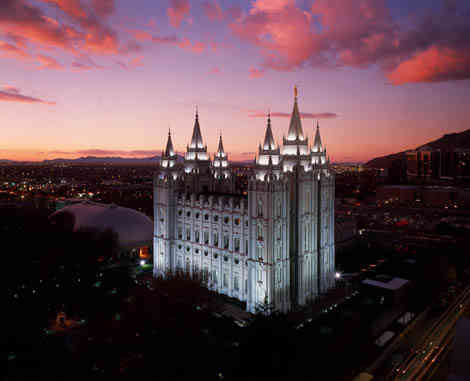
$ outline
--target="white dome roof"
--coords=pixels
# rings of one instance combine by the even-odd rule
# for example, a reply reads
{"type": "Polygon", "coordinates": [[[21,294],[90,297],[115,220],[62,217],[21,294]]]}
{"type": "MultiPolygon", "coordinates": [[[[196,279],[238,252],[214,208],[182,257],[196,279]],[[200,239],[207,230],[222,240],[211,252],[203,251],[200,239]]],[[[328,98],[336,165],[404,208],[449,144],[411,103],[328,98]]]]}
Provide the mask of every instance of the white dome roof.
{"type": "Polygon", "coordinates": [[[153,236],[153,221],[144,214],[133,209],[122,207],[112,204],[101,204],[88,201],[85,201],[62,208],[51,215],[52,220],[56,215],[67,212],[74,216],[73,230],[76,231],[82,229],[92,229],[102,231],[109,229],[117,233],[120,247],[133,248],[148,245],[152,242],[153,236]]]}

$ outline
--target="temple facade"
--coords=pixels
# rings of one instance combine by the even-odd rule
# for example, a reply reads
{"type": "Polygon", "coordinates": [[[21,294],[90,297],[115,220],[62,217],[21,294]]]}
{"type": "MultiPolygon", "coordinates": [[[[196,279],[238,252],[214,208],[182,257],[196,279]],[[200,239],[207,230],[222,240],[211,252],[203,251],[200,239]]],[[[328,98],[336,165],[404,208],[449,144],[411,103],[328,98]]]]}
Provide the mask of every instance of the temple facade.
{"type": "Polygon", "coordinates": [[[231,167],[220,135],[217,151],[211,160],[203,141],[198,114],[195,119],[192,138],[183,161],[179,163],[170,133],[154,181],[154,276],[164,275],[170,272],[183,271],[191,275],[198,274],[211,289],[246,303],[246,310],[256,312],[259,307],[268,305],[272,309],[285,312],[305,304],[321,295],[335,284],[334,214],[334,175],[321,140],[319,124],[314,127],[314,140],[311,146],[302,127],[296,90],[293,109],[287,135],[282,139],[282,148],[275,143],[271,127],[271,119],[268,114],[264,143],[259,145],[249,182],[241,188],[231,167]]]}

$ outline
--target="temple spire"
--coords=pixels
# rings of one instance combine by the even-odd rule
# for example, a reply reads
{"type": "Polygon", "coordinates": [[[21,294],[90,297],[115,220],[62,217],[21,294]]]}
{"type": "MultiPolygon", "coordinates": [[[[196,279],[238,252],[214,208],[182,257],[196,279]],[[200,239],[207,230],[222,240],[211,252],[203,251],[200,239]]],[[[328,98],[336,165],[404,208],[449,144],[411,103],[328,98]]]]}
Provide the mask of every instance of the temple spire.
{"type": "Polygon", "coordinates": [[[220,133],[218,148],[217,152],[217,156],[220,157],[224,157],[225,155],[222,139],[222,134],[220,133]]]}
{"type": "Polygon", "coordinates": [[[317,125],[315,137],[314,141],[313,150],[315,152],[322,152],[323,150],[320,134],[319,127],[319,123],[317,120],[317,125]]]}
{"type": "Polygon", "coordinates": [[[171,157],[175,155],[172,141],[171,136],[171,132],[169,128],[168,134],[168,138],[166,147],[165,154],[166,157],[171,157]]]}
{"type": "Polygon", "coordinates": [[[263,147],[264,150],[271,150],[275,149],[275,145],[271,127],[271,122],[270,111],[268,114],[268,118],[266,131],[265,136],[263,147]]]}
{"type": "Polygon", "coordinates": [[[195,125],[194,123],[194,125],[192,138],[190,146],[192,148],[204,148],[202,137],[200,129],[198,113],[198,109],[196,105],[195,125]]]}
{"type": "Polygon", "coordinates": [[[297,140],[304,140],[303,130],[302,128],[300,114],[298,107],[298,103],[297,101],[298,95],[298,90],[296,85],[294,88],[295,101],[294,99],[294,106],[291,117],[288,134],[287,139],[288,141],[297,140]]]}

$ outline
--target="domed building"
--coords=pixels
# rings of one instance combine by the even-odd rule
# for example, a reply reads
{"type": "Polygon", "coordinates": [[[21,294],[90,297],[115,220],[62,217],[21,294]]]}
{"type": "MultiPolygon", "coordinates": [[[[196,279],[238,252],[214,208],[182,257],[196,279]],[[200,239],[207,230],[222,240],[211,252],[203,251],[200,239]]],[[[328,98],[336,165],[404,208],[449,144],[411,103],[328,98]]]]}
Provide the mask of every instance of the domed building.
{"type": "Polygon", "coordinates": [[[110,230],[116,234],[120,252],[125,253],[137,254],[142,258],[151,258],[148,249],[151,245],[153,237],[153,221],[144,214],[133,209],[118,206],[114,204],[104,204],[87,201],[83,201],[65,207],[53,213],[49,218],[52,224],[61,224],[65,230],[80,231],[91,231],[102,232],[110,230]]]}

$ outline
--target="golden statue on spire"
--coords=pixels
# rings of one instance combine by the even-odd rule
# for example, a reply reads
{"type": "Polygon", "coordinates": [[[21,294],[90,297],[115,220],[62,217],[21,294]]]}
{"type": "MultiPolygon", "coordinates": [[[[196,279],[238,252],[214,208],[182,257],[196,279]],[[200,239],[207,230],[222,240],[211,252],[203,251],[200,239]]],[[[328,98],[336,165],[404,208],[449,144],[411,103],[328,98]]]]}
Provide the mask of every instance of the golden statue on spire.
{"type": "Polygon", "coordinates": [[[298,89],[296,84],[294,87],[294,93],[296,99],[298,95],[298,89]]]}

